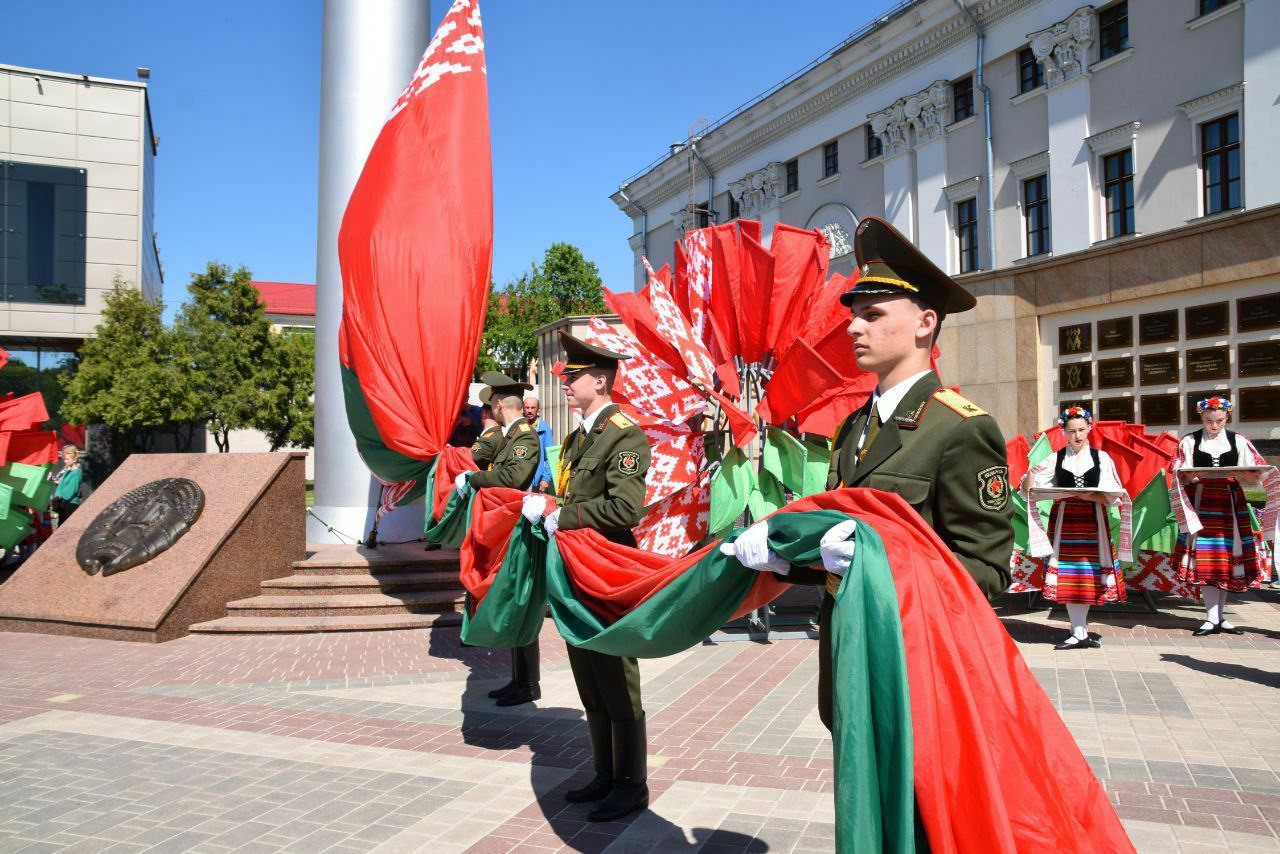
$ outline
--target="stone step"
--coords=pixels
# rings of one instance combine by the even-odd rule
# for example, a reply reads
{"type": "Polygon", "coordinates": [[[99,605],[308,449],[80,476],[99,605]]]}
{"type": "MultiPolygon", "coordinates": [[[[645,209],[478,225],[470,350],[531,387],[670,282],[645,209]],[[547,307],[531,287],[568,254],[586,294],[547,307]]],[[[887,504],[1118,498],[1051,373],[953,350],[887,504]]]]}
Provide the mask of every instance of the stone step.
{"type": "Polygon", "coordinates": [[[305,560],[293,562],[292,567],[296,575],[358,575],[457,570],[459,553],[454,549],[424,550],[422,543],[383,546],[371,551],[362,547],[315,545],[308,546],[308,555],[305,560]]]}
{"type": "Polygon", "coordinates": [[[375,593],[328,595],[261,595],[227,603],[228,616],[262,617],[273,616],[345,616],[377,614],[435,613],[460,610],[464,601],[462,593],[456,590],[409,592],[393,595],[375,593]]]}
{"type": "Polygon", "coordinates": [[[288,595],[325,596],[346,594],[407,592],[431,590],[453,590],[458,592],[461,588],[457,571],[401,572],[387,574],[380,568],[370,574],[300,574],[264,581],[260,584],[263,595],[288,595]]]}
{"type": "Polygon", "coordinates": [[[189,631],[204,634],[247,634],[375,631],[411,629],[429,629],[461,625],[461,614],[455,611],[436,614],[383,614],[332,616],[288,616],[266,617],[232,616],[192,625],[189,631]]]}

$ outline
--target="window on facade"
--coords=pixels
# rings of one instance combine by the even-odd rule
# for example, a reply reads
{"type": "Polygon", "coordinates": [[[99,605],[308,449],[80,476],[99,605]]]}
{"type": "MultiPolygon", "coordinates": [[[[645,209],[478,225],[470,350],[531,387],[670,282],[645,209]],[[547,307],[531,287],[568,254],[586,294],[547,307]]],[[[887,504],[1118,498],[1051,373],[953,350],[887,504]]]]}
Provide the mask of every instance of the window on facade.
{"type": "Polygon", "coordinates": [[[955,225],[960,274],[970,272],[978,268],[978,240],[976,198],[971,198],[955,203],[955,225]]]}
{"type": "Polygon", "coordinates": [[[873,130],[869,123],[866,127],[866,159],[869,160],[882,156],[882,139],[873,130]]]}
{"type": "Polygon", "coordinates": [[[1202,161],[1204,214],[1211,214],[1240,207],[1240,147],[1238,114],[1233,114],[1200,125],[1202,161]]]}
{"type": "Polygon", "coordinates": [[[1131,148],[1105,156],[1103,160],[1103,190],[1106,209],[1107,238],[1116,237],[1134,233],[1133,159],[1131,148]]]}
{"type": "Polygon", "coordinates": [[[798,160],[794,159],[787,162],[785,166],[786,171],[785,176],[785,192],[788,194],[799,191],[798,164],[798,160]]]}
{"type": "Polygon", "coordinates": [[[1023,203],[1026,237],[1026,252],[1028,257],[1044,254],[1050,251],[1048,194],[1047,189],[1047,175],[1041,175],[1023,181],[1023,203]]]}
{"type": "Polygon", "coordinates": [[[83,305],[85,297],[85,263],[86,173],[84,169],[0,161],[0,298],[6,301],[72,305],[83,305]]]}
{"type": "Polygon", "coordinates": [[[696,211],[696,220],[697,228],[707,228],[712,224],[710,215],[709,206],[705,206],[699,205],[696,211]]]}
{"type": "Polygon", "coordinates": [[[1040,87],[1044,82],[1042,65],[1037,61],[1033,51],[1029,47],[1021,50],[1018,55],[1019,71],[1019,93],[1024,93],[1040,87]]]}
{"type": "Polygon", "coordinates": [[[737,199],[729,192],[728,196],[729,220],[738,219],[741,215],[740,205],[737,199]]]}
{"type": "Polygon", "coordinates": [[[838,141],[834,140],[823,145],[823,178],[838,174],[839,170],[838,153],[838,141]]]}
{"type": "Polygon", "coordinates": [[[1127,12],[1127,2],[1120,2],[1099,12],[1099,30],[1100,60],[1105,60],[1129,48],[1129,30],[1127,12]]]}
{"type": "Polygon", "coordinates": [[[953,121],[957,122],[970,117],[974,115],[974,100],[973,79],[970,75],[952,84],[953,116],[953,121]]]}
{"type": "Polygon", "coordinates": [[[1212,12],[1236,2],[1238,0],[1199,0],[1199,14],[1202,15],[1212,12]]]}

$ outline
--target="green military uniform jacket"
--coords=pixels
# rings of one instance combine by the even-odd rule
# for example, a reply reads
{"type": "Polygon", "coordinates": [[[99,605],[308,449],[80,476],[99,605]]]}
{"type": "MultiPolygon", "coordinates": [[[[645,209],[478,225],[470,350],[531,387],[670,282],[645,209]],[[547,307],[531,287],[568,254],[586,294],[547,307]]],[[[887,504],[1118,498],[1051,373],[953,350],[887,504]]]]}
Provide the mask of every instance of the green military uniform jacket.
{"type": "Polygon", "coordinates": [[[863,451],[863,459],[858,461],[857,442],[874,410],[870,401],[846,419],[835,434],[827,488],[866,487],[900,495],[929,524],[959,559],[989,599],[1000,595],[1010,583],[1009,562],[1013,545],[1012,510],[1004,439],[995,419],[957,393],[943,388],[936,374],[931,373],[919,379],[902,399],[893,415],[863,451]]]}
{"type": "Polygon", "coordinates": [[[525,490],[530,487],[538,465],[540,448],[536,431],[523,418],[504,436],[500,429],[497,434],[500,443],[487,469],[470,476],[468,482],[472,488],[503,487],[525,490]]]}
{"type": "Polygon", "coordinates": [[[482,432],[471,447],[472,454],[476,464],[482,471],[488,469],[505,439],[501,426],[495,425],[482,432]]]}
{"type": "Polygon", "coordinates": [[[558,527],[563,530],[590,528],[606,534],[630,529],[639,523],[643,515],[645,491],[645,475],[652,459],[650,447],[644,431],[611,402],[599,412],[588,434],[580,426],[570,433],[564,443],[556,477],[556,488],[561,507],[558,527]]]}

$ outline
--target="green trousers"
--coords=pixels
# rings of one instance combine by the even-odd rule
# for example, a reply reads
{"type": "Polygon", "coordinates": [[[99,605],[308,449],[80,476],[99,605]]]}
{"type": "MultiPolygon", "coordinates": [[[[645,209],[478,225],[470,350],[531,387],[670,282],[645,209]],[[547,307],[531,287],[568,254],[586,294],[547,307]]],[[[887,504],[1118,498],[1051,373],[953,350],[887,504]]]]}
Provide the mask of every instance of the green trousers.
{"type": "Polygon", "coordinates": [[[567,645],[569,661],[580,698],[586,712],[605,715],[612,721],[633,721],[641,719],[644,714],[641,702],[640,679],[637,658],[612,656],[567,645]]]}

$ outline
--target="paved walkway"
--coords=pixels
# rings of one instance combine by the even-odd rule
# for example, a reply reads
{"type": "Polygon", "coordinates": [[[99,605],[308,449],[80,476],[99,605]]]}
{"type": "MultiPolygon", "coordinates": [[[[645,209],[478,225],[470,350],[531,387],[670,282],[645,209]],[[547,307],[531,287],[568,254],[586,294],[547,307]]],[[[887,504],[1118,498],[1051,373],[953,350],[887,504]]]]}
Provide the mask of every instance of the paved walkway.
{"type": "MultiPolygon", "coordinates": [[[[457,630],[261,637],[194,636],[158,646],[0,632],[0,851],[139,852],[587,851],[826,852],[834,848],[830,742],[815,713],[816,643],[803,640],[706,646],[641,665],[650,731],[652,810],[621,823],[592,826],[561,794],[590,775],[581,717],[561,642],[549,622],[542,636],[545,694],[537,705],[498,710],[484,694],[506,680],[506,653],[459,647],[457,630]]],[[[1056,653],[1050,645],[1064,634],[1062,612],[1005,607],[1004,621],[1111,794],[1139,851],[1280,851],[1280,595],[1265,591],[1233,606],[1233,620],[1250,630],[1244,637],[1191,638],[1197,611],[1173,607],[1158,617],[1115,614],[1096,626],[1105,641],[1102,650],[1056,653]]]]}

